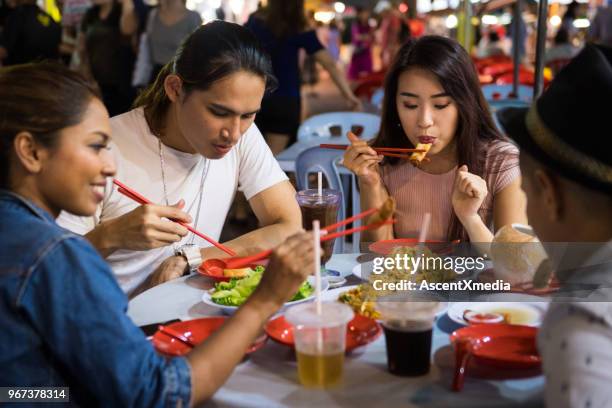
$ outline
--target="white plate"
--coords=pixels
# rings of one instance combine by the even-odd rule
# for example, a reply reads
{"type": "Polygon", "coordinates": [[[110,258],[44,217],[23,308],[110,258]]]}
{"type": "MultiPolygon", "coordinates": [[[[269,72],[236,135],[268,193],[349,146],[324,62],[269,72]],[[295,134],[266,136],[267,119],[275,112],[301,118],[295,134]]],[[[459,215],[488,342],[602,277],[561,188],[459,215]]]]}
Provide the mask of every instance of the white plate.
{"type": "MultiPolygon", "coordinates": [[[[205,304],[221,309],[223,313],[228,314],[233,314],[238,308],[238,306],[234,306],[222,305],[214,302],[211,297],[211,293],[206,290],[202,296],[202,300],[205,304]]],[[[313,294],[307,298],[285,303],[282,310],[295,305],[313,300],[315,296],[314,293],[315,280],[314,276],[309,276],[308,281],[313,287],[313,294]]],[[[328,290],[329,284],[324,277],[321,281],[321,291],[323,292],[328,290]]]]}
{"type": "MultiPolygon", "coordinates": [[[[534,301],[527,301],[475,302],[462,302],[452,303],[448,310],[448,315],[451,320],[463,325],[467,325],[467,322],[463,319],[463,315],[466,310],[472,310],[478,312],[494,312],[503,313],[511,311],[515,311],[521,315],[521,321],[516,323],[531,326],[537,327],[541,325],[543,318],[548,307],[548,302],[540,298],[533,296],[526,296],[522,295],[521,299],[529,298],[534,301]]],[[[507,294],[501,294],[497,296],[502,300],[504,298],[508,299],[507,294]]]]}
{"type": "MultiPolygon", "coordinates": [[[[339,295],[350,290],[357,288],[360,285],[349,285],[351,286],[346,286],[329,290],[322,294],[322,301],[334,301],[338,300],[339,295]]],[[[448,302],[441,301],[437,310],[436,315],[440,315],[445,313],[448,308],[448,302]]]]}

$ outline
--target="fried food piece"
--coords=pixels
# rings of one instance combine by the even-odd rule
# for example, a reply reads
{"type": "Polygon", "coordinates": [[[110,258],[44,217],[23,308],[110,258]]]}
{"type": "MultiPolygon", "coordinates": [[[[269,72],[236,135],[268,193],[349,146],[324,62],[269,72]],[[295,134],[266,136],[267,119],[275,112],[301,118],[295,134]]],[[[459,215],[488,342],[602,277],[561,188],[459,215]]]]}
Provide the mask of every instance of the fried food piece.
{"type": "Polygon", "coordinates": [[[246,277],[251,271],[251,269],[247,267],[248,268],[232,269],[224,269],[223,272],[224,277],[241,278],[246,277]]]}
{"type": "Polygon", "coordinates": [[[368,224],[372,224],[382,222],[392,217],[395,211],[396,207],[396,202],[392,197],[388,197],[387,199],[379,209],[378,212],[374,213],[369,219],[368,224]]]}
{"type": "Polygon", "coordinates": [[[418,166],[424,160],[426,155],[430,149],[432,145],[431,143],[424,144],[422,143],[418,143],[416,147],[416,149],[422,150],[426,150],[423,152],[416,152],[412,153],[409,160],[412,165],[418,166]]]}
{"type": "Polygon", "coordinates": [[[358,287],[342,293],[338,296],[338,301],[346,304],[353,308],[354,312],[373,319],[377,319],[380,318],[380,313],[375,308],[375,301],[369,299],[364,290],[363,285],[359,285],[358,287]]]}

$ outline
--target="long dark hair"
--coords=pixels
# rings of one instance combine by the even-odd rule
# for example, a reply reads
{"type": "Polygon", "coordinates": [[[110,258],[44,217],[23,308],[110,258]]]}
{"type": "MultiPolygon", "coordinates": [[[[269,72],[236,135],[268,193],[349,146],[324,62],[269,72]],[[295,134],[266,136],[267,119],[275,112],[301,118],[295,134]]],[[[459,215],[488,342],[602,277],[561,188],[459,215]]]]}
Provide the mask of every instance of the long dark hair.
{"type": "MultiPolygon", "coordinates": [[[[454,101],[459,113],[459,117],[454,140],[456,144],[457,160],[459,164],[467,164],[469,171],[484,178],[485,159],[492,152],[487,148],[494,140],[506,140],[496,128],[487,104],[482,92],[474,65],[462,46],[454,40],[439,36],[425,36],[418,39],[409,41],[401,47],[385,79],[381,126],[379,134],[371,144],[376,147],[394,147],[415,148],[402,130],[396,104],[399,78],[402,73],[412,68],[420,68],[429,71],[435,75],[445,91],[454,101]]],[[[448,230],[449,239],[466,239],[466,234],[460,222],[454,215],[448,230]]],[[[394,165],[398,163],[399,158],[385,158],[383,164],[394,165]]]]}
{"type": "Polygon", "coordinates": [[[283,39],[291,35],[299,33],[303,31],[307,28],[308,24],[306,20],[304,8],[304,0],[268,0],[267,6],[261,11],[261,15],[265,21],[266,25],[278,39],[283,39]]]}
{"type": "Polygon", "coordinates": [[[36,141],[48,148],[54,147],[57,143],[59,132],[64,128],[76,125],[80,122],[93,97],[100,97],[93,85],[80,75],[59,64],[46,62],[37,64],[16,65],[0,70],[0,188],[12,189],[9,172],[14,139],[21,132],[27,132],[33,135],[36,141]]]}
{"type": "Polygon", "coordinates": [[[276,82],[273,76],[270,58],[261,47],[258,41],[248,29],[237,24],[221,21],[214,21],[200,27],[186,38],[171,61],[166,64],[159,73],[154,83],[142,92],[135,101],[134,106],[139,107],[143,105],[146,119],[152,133],[159,137],[163,134],[165,123],[165,115],[170,105],[170,101],[164,89],[164,82],[167,76],[171,74],[177,75],[181,78],[186,96],[194,90],[207,90],[216,82],[238,71],[246,71],[260,76],[266,83],[268,89],[274,87],[276,82]]]}

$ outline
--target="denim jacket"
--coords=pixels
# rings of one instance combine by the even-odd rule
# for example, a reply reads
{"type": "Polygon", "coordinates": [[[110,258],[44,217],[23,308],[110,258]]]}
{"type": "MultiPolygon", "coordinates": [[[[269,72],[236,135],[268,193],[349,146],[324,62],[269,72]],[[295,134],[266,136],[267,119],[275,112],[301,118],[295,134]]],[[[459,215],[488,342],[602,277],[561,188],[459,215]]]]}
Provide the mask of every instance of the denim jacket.
{"type": "Polygon", "coordinates": [[[167,359],[157,354],[142,332],[126,315],[127,299],[116,282],[111,270],[91,245],[84,239],[58,226],[50,214],[23,198],[5,190],[0,190],[0,386],[46,386],[69,387],[71,404],[84,406],[159,407],[189,406],[191,392],[191,370],[185,358],[167,359]]]}

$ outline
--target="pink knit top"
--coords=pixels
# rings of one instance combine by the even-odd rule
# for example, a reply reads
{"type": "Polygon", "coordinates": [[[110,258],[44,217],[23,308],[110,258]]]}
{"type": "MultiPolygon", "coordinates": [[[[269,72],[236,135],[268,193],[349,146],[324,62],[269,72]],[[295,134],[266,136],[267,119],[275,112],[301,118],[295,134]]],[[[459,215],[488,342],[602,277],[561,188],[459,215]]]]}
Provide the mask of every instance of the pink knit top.
{"type": "MultiPolygon", "coordinates": [[[[396,165],[386,165],[382,167],[382,178],[388,192],[397,202],[396,223],[394,227],[395,238],[410,238],[417,237],[425,212],[431,213],[431,221],[427,239],[448,241],[447,232],[453,215],[452,198],[453,188],[457,167],[444,174],[430,174],[423,171],[407,162],[401,162],[396,165]]],[[[503,141],[497,141],[491,143],[487,149],[484,178],[487,184],[488,194],[483,203],[479,212],[485,224],[492,228],[494,199],[496,195],[513,181],[521,175],[518,163],[518,150],[513,144],[503,141]]]]}

